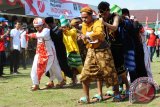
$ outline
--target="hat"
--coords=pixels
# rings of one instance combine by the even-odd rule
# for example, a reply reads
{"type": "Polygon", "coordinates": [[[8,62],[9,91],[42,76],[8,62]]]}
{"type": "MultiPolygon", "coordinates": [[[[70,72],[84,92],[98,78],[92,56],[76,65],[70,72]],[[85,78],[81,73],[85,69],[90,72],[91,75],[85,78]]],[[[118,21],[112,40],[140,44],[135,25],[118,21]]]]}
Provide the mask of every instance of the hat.
{"type": "Polygon", "coordinates": [[[33,25],[36,26],[43,25],[44,24],[44,20],[41,18],[35,18],[33,21],[33,25]]]}
{"type": "Polygon", "coordinates": [[[60,15],[60,20],[61,26],[65,26],[69,25],[69,20],[67,19],[66,18],[64,15],[60,15]]]}
{"type": "Polygon", "coordinates": [[[118,5],[114,4],[113,4],[110,9],[110,12],[113,13],[119,13],[117,14],[122,15],[122,10],[118,5]]]}
{"type": "Polygon", "coordinates": [[[93,12],[93,10],[89,7],[85,7],[80,10],[81,14],[82,12],[86,12],[92,14],[93,12]]]}
{"type": "Polygon", "coordinates": [[[55,22],[53,20],[53,17],[47,17],[46,16],[45,21],[47,24],[55,22]]]}
{"type": "Polygon", "coordinates": [[[0,17],[0,22],[7,22],[9,21],[4,18],[5,17],[0,17]]]}
{"type": "Polygon", "coordinates": [[[77,24],[79,21],[80,23],[80,19],[72,19],[70,25],[73,26],[77,24]]]}

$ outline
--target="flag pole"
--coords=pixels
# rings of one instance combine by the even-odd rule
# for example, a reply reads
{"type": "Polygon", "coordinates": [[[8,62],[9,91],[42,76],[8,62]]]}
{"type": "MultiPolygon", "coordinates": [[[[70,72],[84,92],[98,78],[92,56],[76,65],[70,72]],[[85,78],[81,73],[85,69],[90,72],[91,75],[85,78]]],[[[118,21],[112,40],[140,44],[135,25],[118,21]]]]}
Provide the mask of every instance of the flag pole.
{"type": "Polygon", "coordinates": [[[159,33],[158,32],[159,24],[159,18],[158,20],[159,16],[157,12],[157,19],[155,25],[155,34],[159,33]]]}
{"type": "Polygon", "coordinates": [[[146,16],[146,18],[145,29],[149,28],[148,27],[148,16],[146,16]]]}

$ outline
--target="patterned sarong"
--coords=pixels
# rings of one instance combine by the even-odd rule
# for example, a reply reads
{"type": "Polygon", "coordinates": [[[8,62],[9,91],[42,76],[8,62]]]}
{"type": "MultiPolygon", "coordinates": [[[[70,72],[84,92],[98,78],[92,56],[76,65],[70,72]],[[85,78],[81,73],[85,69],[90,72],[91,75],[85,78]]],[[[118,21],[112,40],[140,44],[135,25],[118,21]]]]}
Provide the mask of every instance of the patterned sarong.
{"type": "Polygon", "coordinates": [[[68,53],[67,57],[68,55],[67,59],[68,57],[68,63],[70,67],[75,67],[76,68],[80,66],[81,64],[82,66],[82,60],[80,54],[76,53],[68,53]]]}
{"type": "Polygon", "coordinates": [[[83,69],[82,70],[80,77],[80,80],[83,81],[89,80],[91,81],[99,79],[104,81],[105,82],[107,87],[116,85],[118,83],[118,79],[116,70],[114,64],[113,58],[111,52],[109,48],[105,49],[93,49],[89,48],[87,54],[83,69]]]}

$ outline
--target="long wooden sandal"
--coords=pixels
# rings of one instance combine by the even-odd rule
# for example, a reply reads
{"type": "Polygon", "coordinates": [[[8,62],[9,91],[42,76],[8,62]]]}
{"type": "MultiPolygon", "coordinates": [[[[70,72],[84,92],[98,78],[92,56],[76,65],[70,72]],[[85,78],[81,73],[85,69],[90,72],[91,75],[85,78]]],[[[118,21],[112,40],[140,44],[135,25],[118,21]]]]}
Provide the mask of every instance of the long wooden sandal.
{"type": "Polygon", "coordinates": [[[53,82],[49,82],[46,84],[44,89],[50,89],[54,88],[54,83],[53,82]]]}
{"type": "Polygon", "coordinates": [[[39,86],[37,85],[35,85],[31,87],[31,91],[35,91],[40,90],[39,86]]]}
{"type": "Polygon", "coordinates": [[[66,83],[63,79],[63,81],[57,84],[56,83],[56,88],[63,88],[63,86],[67,84],[66,83]]]}

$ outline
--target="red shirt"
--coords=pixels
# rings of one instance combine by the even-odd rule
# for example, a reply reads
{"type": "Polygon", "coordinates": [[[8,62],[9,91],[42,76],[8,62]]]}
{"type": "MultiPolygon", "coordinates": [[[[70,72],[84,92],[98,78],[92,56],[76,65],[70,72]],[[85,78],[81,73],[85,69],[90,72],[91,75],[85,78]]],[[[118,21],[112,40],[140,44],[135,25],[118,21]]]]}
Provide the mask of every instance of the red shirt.
{"type": "Polygon", "coordinates": [[[147,45],[152,47],[156,46],[156,40],[158,37],[153,33],[154,34],[150,34],[148,41],[148,44],[147,45]]]}
{"type": "MultiPolygon", "coordinates": [[[[0,51],[5,51],[5,44],[4,39],[0,39],[0,51]]],[[[4,32],[3,28],[0,28],[0,36],[4,34],[4,32]]]]}

